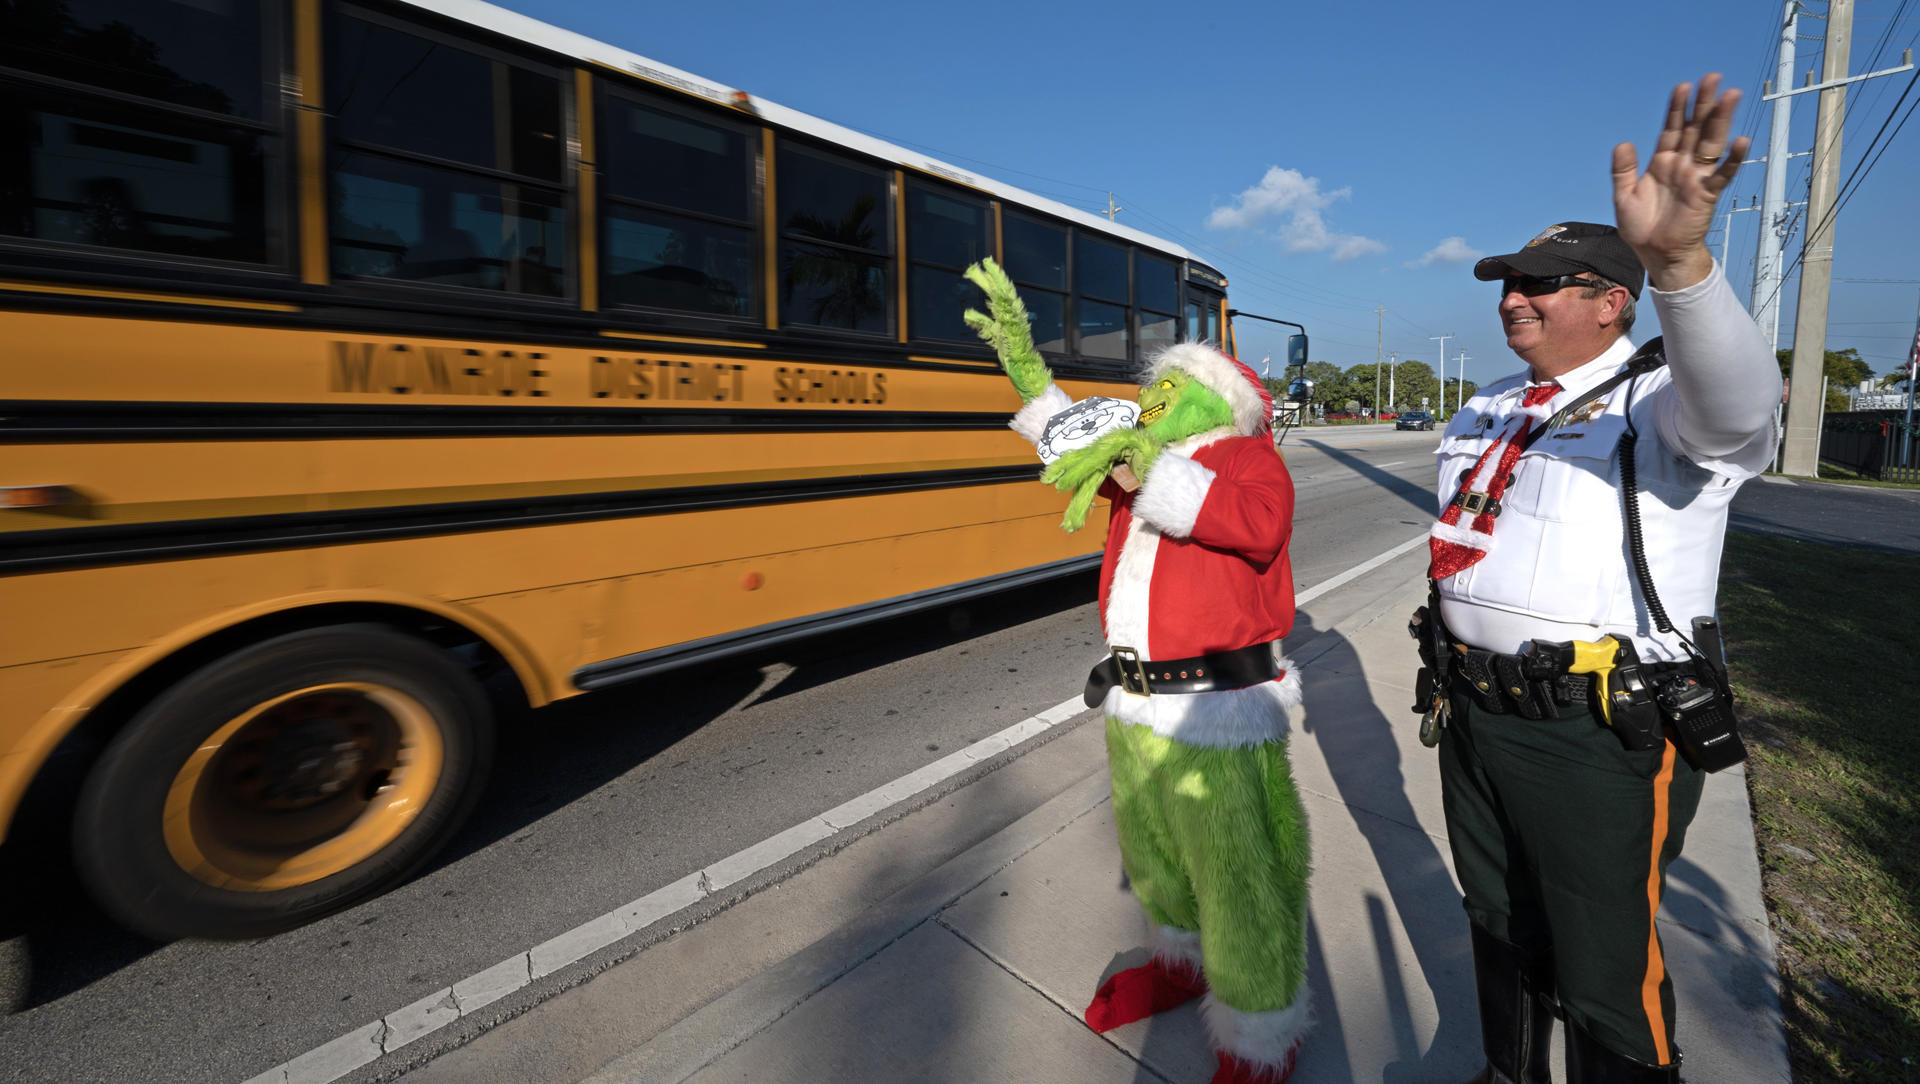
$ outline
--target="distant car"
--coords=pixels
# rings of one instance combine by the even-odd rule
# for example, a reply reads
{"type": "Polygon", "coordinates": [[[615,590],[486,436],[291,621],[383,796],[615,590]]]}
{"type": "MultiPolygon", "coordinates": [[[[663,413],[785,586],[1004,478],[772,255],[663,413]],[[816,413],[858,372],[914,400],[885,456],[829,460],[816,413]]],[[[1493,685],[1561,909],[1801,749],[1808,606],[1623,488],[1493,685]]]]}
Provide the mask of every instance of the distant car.
{"type": "Polygon", "coordinates": [[[1433,430],[1435,425],[1435,420],[1431,414],[1423,411],[1408,411],[1398,416],[1396,423],[1396,430],[1433,430]]]}

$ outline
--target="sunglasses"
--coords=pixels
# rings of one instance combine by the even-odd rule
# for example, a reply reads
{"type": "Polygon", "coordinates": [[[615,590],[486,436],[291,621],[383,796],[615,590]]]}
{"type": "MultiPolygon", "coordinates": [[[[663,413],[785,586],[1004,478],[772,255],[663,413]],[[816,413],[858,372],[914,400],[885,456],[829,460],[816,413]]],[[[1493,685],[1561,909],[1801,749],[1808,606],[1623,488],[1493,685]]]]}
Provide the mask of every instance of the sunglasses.
{"type": "Polygon", "coordinates": [[[1508,276],[1502,279],[1502,296],[1517,291],[1527,297],[1536,297],[1554,293],[1572,286],[1581,286],[1594,289],[1603,288],[1604,284],[1598,281],[1570,274],[1545,278],[1526,276],[1508,276]]]}

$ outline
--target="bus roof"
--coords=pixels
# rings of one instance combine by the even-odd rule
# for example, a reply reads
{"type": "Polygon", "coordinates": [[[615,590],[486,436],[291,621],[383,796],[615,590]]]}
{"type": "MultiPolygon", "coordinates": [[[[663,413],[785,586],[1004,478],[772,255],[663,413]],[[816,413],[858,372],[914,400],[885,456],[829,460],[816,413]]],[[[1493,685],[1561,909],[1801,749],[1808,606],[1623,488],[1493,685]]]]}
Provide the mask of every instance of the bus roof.
{"type": "Polygon", "coordinates": [[[581,62],[606,67],[732,108],[738,108],[744,95],[752,111],[767,122],[856,150],[866,155],[939,176],[1114,236],[1150,246],[1213,270],[1178,244],[901,147],[664,64],[617,47],[479,0],[400,0],[406,4],[497,33],[581,62]]]}

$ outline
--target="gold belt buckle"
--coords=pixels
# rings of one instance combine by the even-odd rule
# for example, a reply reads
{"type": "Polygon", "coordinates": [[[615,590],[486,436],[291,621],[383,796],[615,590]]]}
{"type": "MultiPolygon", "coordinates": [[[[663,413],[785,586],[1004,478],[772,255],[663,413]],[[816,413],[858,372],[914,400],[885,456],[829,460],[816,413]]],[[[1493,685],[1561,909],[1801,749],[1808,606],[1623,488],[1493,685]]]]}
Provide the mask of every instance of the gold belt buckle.
{"type": "Polygon", "coordinates": [[[1113,646],[1112,653],[1120,679],[1120,684],[1124,691],[1135,695],[1146,696],[1151,695],[1146,672],[1137,651],[1129,647],[1113,646]]]}
{"type": "Polygon", "coordinates": [[[1468,492],[1464,497],[1462,503],[1463,510],[1470,515],[1480,515],[1488,506],[1491,499],[1489,494],[1482,492],[1468,492]]]}

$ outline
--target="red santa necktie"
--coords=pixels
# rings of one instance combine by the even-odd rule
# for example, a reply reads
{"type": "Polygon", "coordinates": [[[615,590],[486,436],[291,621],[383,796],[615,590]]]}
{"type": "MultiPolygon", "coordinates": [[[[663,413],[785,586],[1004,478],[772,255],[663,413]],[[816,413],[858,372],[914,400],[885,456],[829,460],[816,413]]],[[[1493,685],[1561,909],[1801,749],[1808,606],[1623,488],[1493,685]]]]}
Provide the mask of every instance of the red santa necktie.
{"type": "Polygon", "coordinates": [[[1549,382],[1528,388],[1522,400],[1520,422],[1505,439],[1487,447],[1470,471],[1460,493],[1485,495],[1478,513],[1466,514],[1463,503],[1450,503],[1430,532],[1430,577],[1436,580],[1451,576],[1486,557],[1500,498],[1506,489],[1530,429],[1536,420],[1544,421],[1549,415],[1544,405],[1561,390],[1557,383],[1549,382]],[[1487,478],[1488,464],[1496,460],[1497,464],[1487,478]]]}

